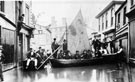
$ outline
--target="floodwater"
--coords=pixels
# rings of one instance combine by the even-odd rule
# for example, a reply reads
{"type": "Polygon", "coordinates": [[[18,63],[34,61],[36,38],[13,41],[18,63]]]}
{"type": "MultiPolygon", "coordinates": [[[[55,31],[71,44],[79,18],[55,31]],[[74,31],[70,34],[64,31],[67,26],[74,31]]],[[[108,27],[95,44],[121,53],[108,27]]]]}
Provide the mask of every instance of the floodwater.
{"type": "Polygon", "coordinates": [[[105,64],[107,65],[96,65],[92,66],[78,67],[62,68],[52,68],[48,65],[45,69],[36,71],[25,71],[22,69],[18,69],[20,68],[15,69],[5,72],[4,73],[4,82],[135,82],[135,68],[132,68],[125,65],[121,68],[123,69],[118,70],[116,64],[109,64],[111,65],[105,64]]]}

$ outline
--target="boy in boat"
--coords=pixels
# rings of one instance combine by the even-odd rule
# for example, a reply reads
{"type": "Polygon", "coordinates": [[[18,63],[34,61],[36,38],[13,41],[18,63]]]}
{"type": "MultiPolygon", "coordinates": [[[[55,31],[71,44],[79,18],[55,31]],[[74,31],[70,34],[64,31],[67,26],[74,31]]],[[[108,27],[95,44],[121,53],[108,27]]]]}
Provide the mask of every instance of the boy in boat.
{"type": "Polygon", "coordinates": [[[101,54],[103,55],[107,55],[108,53],[107,52],[107,48],[106,50],[105,46],[102,46],[100,50],[101,54]]]}
{"type": "Polygon", "coordinates": [[[58,59],[62,59],[63,57],[63,50],[60,50],[60,53],[58,55],[58,59]]]}
{"type": "Polygon", "coordinates": [[[89,49],[87,52],[87,57],[88,59],[92,58],[92,53],[89,49]]]}
{"type": "Polygon", "coordinates": [[[96,48],[95,55],[95,57],[101,57],[102,55],[100,51],[99,52],[99,48],[96,48]]]}
{"type": "Polygon", "coordinates": [[[71,59],[72,57],[70,56],[72,56],[69,50],[68,49],[65,53],[64,51],[64,58],[67,59],[71,59]]]}
{"type": "Polygon", "coordinates": [[[37,68],[37,63],[38,63],[37,59],[37,55],[31,47],[30,50],[27,55],[27,58],[26,69],[28,69],[28,67],[31,61],[34,61],[34,65],[36,70],[37,68]]]}
{"type": "Polygon", "coordinates": [[[81,58],[86,59],[87,59],[88,53],[87,55],[87,50],[84,50],[81,56],[81,58]]]}
{"type": "Polygon", "coordinates": [[[80,55],[78,50],[77,50],[75,55],[74,56],[75,59],[80,59],[80,55]]]}

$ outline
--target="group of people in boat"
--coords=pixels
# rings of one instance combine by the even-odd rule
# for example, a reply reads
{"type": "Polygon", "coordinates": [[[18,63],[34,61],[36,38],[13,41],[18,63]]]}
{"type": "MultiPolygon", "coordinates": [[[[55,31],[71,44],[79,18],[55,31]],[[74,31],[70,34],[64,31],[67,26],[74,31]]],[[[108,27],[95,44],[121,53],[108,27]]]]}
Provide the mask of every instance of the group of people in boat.
{"type": "Polygon", "coordinates": [[[56,42],[56,38],[54,38],[54,40],[51,46],[52,50],[53,53],[55,51],[55,52],[53,56],[54,58],[58,58],[58,59],[80,59],[80,58],[84,58],[86,59],[92,57],[91,51],[90,50],[84,50],[83,53],[80,52],[77,50],[76,53],[74,55],[67,49],[67,41],[65,39],[63,40],[62,49],[61,50],[56,50],[60,45],[56,42]],[[55,50],[56,50],[56,51],[55,50]]]}
{"type": "Polygon", "coordinates": [[[61,59],[88,59],[92,58],[92,55],[90,50],[84,50],[83,53],[81,53],[77,50],[75,54],[74,55],[70,53],[71,52],[67,50],[67,51],[60,50],[59,54],[58,52],[58,57],[56,58],[61,59]]]}
{"type": "Polygon", "coordinates": [[[93,39],[92,44],[93,50],[83,50],[83,52],[79,52],[78,49],[75,54],[71,54],[69,50],[67,50],[67,42],[64,38],[63,45],[63,49],[58,52],[58,50],[56,50],[60,45],[56,42],[56,38],[54,38],[54,40],[51,46],[52,48],[52,52],[54,52],[55,50],[55,52],[53,56],[54,58],[63,59],[81,59],[79,58],[87,59],[95,57],[102,57],[103,55],[114,54],[115,54],[120,51],[121,52],[120,50],[124,51],[123,50],[122,45],[119,45],[119,49],[116,53],[114,46],[114,42],[112,41],[108,42],[110,43],[110,51],[107,49],[108,45],[107,47],[107,42],[103,41],[105,42],[101,42],[97,39],[96,38],[94,35],[94,41],[93,39]]]}
{"type": "MultiPolygon", "coordinates": [[[[94,51],[90,50],[83,50],[83,52],[81,52],[77,50],[76,49],[76,53],[75,54],[71,54],[69,50],[67,48],[67,41],[64,39],[62,46],[63,46],[61,50],[57,50],[60,45],[56,42],[56,38],[54,38],[54,40],[51,45],[53,56],[52,54],[53,58],[62,59],[88,59],[96,57],[99,58],[97,57],[102,57],[104,55],[108,54],[107,47],[106,49],[106,44],[104,43],[105,44],[101,43],[98,39],[97,40],[95,36],[93,42],[92,40],[92,45],[94,49],[94,51]]],[[[36,50],[38,51],[32,49],[31,47],[28,53],[27,52],[27,56],[26,61],[27,59],[26,65],[26,69],[27,69],[30,63],[30,61],[34,61],[35,70],[36,68],[37,70],[37,66],[38,62],[46,61],[44,60],[51,55],[51,53],[48,49],[47,52],[43,49],[40,47],[39,46],[39,50],[36,50]]],[[[113,54],[121,54],[123,51],[123,49],[121,45],[119,47],[119,51],[115,53],[111,53],[113,54]]],[[[122,55],[118,55],[120,56],[122,55]]]]}
{"type": "Polygon", "coordinates": [[[26,68],[27,70],[29,66],[31,61],[35,61],[34,62],[35,69],[37,69],[37,66],[39,62],[42,62],[51,54],[48,49],[46,53],[45,49],[42,49],[40,46],[39,49],[37,51],[32,48],[31,47],[27,54],[26,59],[26,68]]]}
{"type": "Polygon", "coordinates": [[[117,52],[115,50],[114,41],[112,40],[108,41],[110,42],[105,42],[105,38],[103,41],[104,42],[100,42],[96,37],[97,36],[94,36],[94,40],[92,42],[93,53],[94,51],[96,56],[98,52],[99,56],[102,55],[111,54],[117,52]],[[110,44],[109,46],[108,48],[108,44],[110,44]]]}
{"type": "Polygon", "coordinates": [[[84,50],[81,52],[77,50],[76,49],[76,53],[74,54],[70,53],[69,49],[68,51],[67,48],[67,42],[64,38],[63,45],[62,44],[63,48],[60,50],[56,50],[60,45],[56,42],[56,38],[54,38],[54,40],[51,46],[52,50],[52,52],[56,51],[55,52],[53,56],[54,58],[63,59],[83,59],[81,58],[85,59],[89,59],[95,57],[101,57],[103,53],[104,54],[107,54],[107,52],[103,46],[102,50],[103,51],[99,50],[99,46],[100,42],[98,40],[94,40],[93,43],[95,50],[96,51],[88,50],[84,50]]]}

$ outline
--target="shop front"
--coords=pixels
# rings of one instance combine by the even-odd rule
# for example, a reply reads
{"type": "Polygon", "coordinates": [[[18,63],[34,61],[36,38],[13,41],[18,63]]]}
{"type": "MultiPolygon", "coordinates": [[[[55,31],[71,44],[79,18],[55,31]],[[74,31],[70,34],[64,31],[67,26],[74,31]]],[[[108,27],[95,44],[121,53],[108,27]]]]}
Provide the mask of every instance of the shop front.
{"type": "Polygon", "coordinates": [[[0,45],[4,46],[3,47],[3,53],[5,57],[4,56],[3,66],[3,70],[7,70],[17,66],[17,64],[16,59],[17,61],[16,57],[17,59],[16,50],[16,25],[7,18],[5,16],[1,15],[0,16],[0,45]]]}

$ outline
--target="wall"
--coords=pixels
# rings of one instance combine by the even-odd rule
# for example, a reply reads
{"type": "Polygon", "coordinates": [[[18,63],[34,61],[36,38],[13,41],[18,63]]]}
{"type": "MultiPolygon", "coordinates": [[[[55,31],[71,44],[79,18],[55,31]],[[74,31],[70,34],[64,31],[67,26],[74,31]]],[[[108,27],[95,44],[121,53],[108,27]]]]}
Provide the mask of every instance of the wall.
{"type": "Polygon", "coordinates": [[[98,18],[99,19],[100,18],[100,31],[101,33],[111,28],[113,28],[114,30],[115,26],[115,14],[116,10],[120,7],[120,4],[116,4],[114,5],[108,9],[105,13],[98,18]],[[111,25],[111,9],[114,8],[113,15],[112,14],[113,18],[113,25],[111,25]],[[106,16],[106,12],[108,12],[108,18],[107,16],[108,22],[108,27],[106,28],[106,22],[105,18],[106,16]],[[101,30],[102,28],[102,17],[104,14],[104,28],[106,29],[103,30],[101,30]]]}
{"type": "Polygon", "coordinates": [[[5,1],[5,11],[6,17],[14,23],[15,23],[15,1],[5,1]]]}

